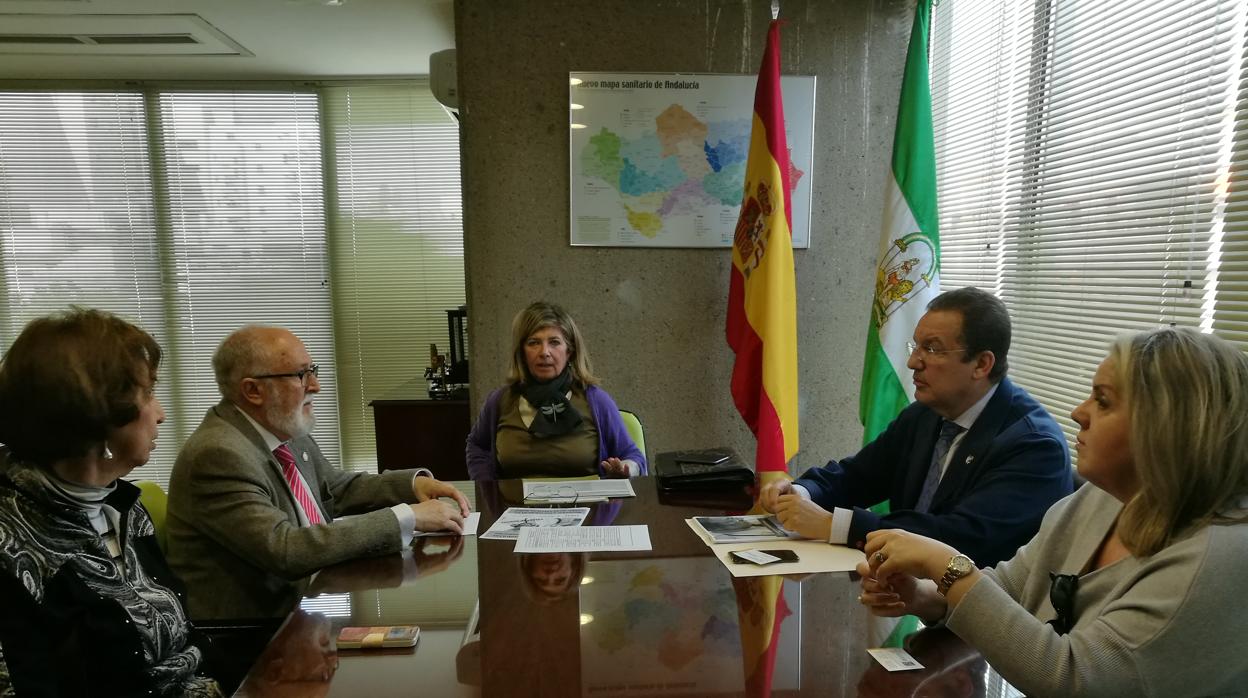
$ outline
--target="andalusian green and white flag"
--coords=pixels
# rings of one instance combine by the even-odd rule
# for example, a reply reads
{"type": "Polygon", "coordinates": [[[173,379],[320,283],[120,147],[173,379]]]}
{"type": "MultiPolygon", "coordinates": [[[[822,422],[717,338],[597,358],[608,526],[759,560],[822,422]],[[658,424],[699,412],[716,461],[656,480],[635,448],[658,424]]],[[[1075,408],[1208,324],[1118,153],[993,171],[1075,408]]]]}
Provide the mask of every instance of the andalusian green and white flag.
{"type": "Polygon", "coordinates": [[[927,55],[931,0],[919,0],[909,44],[902,84],[890,171],[888,178],[880,248],[860,399],[860,419],[864,427],[864,444],[874,440],[913,398],[915,390],[906,365],[908,354],[906,346],[930,299],[939,292],[939,246],[934,145],[927,55]]]}

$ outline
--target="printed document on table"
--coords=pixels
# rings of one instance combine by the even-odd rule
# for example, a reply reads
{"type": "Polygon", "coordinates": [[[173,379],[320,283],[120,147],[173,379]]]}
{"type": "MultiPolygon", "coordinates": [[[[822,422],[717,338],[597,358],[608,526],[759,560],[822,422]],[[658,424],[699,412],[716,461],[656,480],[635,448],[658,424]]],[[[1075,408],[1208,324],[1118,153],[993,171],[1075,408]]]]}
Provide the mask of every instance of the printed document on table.
{"type": "Polygon", "coordinates": [[[647,525],[628,525],[624,526],[596,526],[568,528],[527,528],[521,530],[515,549],[516,553],[547,553],[613,551],[647,551],[652,549],[647,525]]]}
{"type": "Polygon", "coordinates": [[[635,492],[630,479],[608,479],[604,480],[523,480],[523,497],[526,502],[542,502],[569,503],[602,501],[608,498],[636,497],[635,492]]]}
{"type": "Polygon", "coordinates": [[[588,515],[590,509],[585,507],[553,509],[545,508],[519,508],[513,507],[507,509],[481,538],[503,540],[516,540],[523,529],[541,527],[579,527],[588,515]]]}
{"type": "Polygon", "coordinates": [[[418,531],[414,533],[414,538],[454,535],[474,536],[477,535],[480,516],[480,512],[472,512],[464,520],[462,526],[462,534],[457,534],[451,531],[438,531],[428,532],[418,531]]]}
{"type": "Polygon", "coordinates": [[[785,540],[798,539],[799,535],[784,528],[774,515],[738,515],[736,516],[707,516],[695,517],[687,520],[703,540],[709,544],[736,543],[754,541],[785,540]]]}

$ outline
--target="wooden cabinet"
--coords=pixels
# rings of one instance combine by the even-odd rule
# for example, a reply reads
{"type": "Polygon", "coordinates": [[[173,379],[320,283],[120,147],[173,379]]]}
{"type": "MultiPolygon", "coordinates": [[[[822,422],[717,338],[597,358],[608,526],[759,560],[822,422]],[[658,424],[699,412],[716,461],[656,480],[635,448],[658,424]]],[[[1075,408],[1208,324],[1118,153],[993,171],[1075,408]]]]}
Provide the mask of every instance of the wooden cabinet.
{"type": "Polygon", "coordinates": [[[432,400],[428,398],[426,380],[415,379],[403,384],[383,397],[372,401],[379,471],[427,466],[440,480],[468,480],[465,456],[465,445],[471,422],[468,400],[432,400]]]}

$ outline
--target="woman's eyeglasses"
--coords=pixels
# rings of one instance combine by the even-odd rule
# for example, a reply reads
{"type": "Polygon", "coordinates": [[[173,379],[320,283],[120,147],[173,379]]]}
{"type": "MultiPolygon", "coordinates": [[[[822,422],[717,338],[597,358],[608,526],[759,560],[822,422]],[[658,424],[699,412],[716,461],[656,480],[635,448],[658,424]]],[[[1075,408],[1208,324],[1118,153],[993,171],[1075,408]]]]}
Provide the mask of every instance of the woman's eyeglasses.
{"type": "MultiPolygon", "coordinates": [[[[574,506],[581,501],[580,491],[570,486],[561,486],[555,485],[547,486],[537,485],[523,499],[524,505],[543,504],[570,504],[574,506]]],[[[599,498],[592,501],[601,501],[599,498]]]]}

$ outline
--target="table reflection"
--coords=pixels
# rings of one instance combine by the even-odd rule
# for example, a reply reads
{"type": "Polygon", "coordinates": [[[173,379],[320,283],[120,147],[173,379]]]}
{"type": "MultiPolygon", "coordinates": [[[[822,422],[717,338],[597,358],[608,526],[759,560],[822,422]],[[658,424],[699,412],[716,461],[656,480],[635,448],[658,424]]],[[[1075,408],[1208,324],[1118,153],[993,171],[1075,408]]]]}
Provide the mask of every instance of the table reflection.
{"type": "MultiPolygon", "coordinates": [[[[920,670],[889,672],[877,663],[872,663],[863,674],[858,684],[858,697],[865,698],[906,696],[933,698],[982,698],[986,696],[987,664],[983,657],[950,632],[942,628],[929,628],[905,637],[904,648],[924,668],[920,670]]],[[[997,691],[994,695],[1007,695],[997,691]]]]}
{"type": "Polygon", "coordinates": [[[302,696],[317,697],[328,695],[330,683],[339,665],[338,655],[334,642],[334,628],[329,618],[323,614],[296,609],[290,616],[260,657],[257,666],[246,678],[240,690],[240,695],[259,695],[277,698],[302,696]]]}
{"type": "Polygon", "coordinates": [[[524,584],[530,598],[541,603],[554,603],[578,591],[585,574],[585,570],[589,557],[589,553],[524,553],[516,555],[521,571],[521,580],[524,584]]]}
{"type": "MultiPolygon", "coordinates": [[[[907,640],[911,653],[927,668],[916,672],[885,673],[865,652],[888,639],[896,622],[869,616],[857,601],[858,582],[851,573],[816,574],[797,579],[774,577],[734,578],[685,524],[686,517],[740,513],[738,493],[729,507],[702,501],[660,499],[651,478],[634,480],[638,497],[594,505],[585,525],[649,525],[653,551],[580,554],[515,554],[513,542],[467,538],[419,540],[407,554],[355,561],[326,570],[251,672],[240,694],[256,696],[378,696],[418,694],[444,696],[750,696],[1017,696],[975,653],[946,631],[925,631],[907,640]],[[421,625],[420,643],[413,650],[333,650],[331,639],[342,626],[421,625]]],[[[508,506],[521,506],[520,483],[471,483],[483,533],[508,506]]]]}

